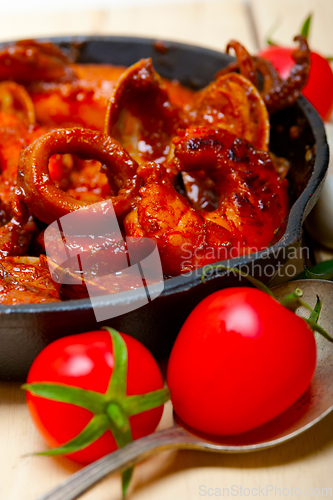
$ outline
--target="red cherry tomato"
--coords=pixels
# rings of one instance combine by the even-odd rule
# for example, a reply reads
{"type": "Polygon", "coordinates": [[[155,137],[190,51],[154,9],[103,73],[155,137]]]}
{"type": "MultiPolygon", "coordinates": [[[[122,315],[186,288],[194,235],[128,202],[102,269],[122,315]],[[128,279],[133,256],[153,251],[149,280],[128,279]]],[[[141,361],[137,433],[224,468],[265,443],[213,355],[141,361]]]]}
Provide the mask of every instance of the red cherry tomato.
{"type": "MultiPolygon", "coordinates": [[[[53,382],[59,384],[64,384],[102,393],[106,392],[115,362],[111,338],[109,332],[101,330],[62,338],[48,345],[35,359],[28,374],[27,383],[32,384],[38,382],[53,382]]],[[[70,404],[43,398],[27,392],[27,402],[33,420],[40,432],[51,447],[55,447],[63,444],[78,435],[92,418],[93,414],[86,409],[70,404]]],[[[128,356],[127,385],[126,395],[133,395],[142,394],[163,388],[163,380],[158,366],[152,355],[140,342],[125,334],[121,334],[127,348],[128,356]]],[[[89,463],[118,448],[112,433],[108,430],[101,437],[84,449],[68,455],[71,459],[84,464],[89,463]]],[[[162,405],[129,418],[133,439],[137,439],[153,432],[156,428],[162,415],[163,409],[162,405]]]]}
{"type": "MultiPolygon", "coordinates": [[[[310,101],[324,120],[328,120],[333,109],[333,73],[329,63],[325,58],[315,52],[311,52],[311,64],[308,81],[302,92],[305,97],[310,101]]],[[[283,79],[287,79],[290,73],[291,69],[295,63],[291,55],[294,49],[285,47],[275,46],[272,45],[266,49],[259,52],[259,56],[269,60],[273,65],[283,79]]]]}
{"type": "Polygon", "coordinates": [[[232,435],[250,430],[270,420],[285,410],[300,397],[309,385],[314,373],[316,362],[316,346],[313,333],[305,321],[287,309],[266,293],[249,287],[225,289],[214,293],[205,299],[194,309],[185,322],[177,338],[171,353],[168,366],[167,379],[175,412],[189,426],[199,431],[217,435],[232,435]]]}

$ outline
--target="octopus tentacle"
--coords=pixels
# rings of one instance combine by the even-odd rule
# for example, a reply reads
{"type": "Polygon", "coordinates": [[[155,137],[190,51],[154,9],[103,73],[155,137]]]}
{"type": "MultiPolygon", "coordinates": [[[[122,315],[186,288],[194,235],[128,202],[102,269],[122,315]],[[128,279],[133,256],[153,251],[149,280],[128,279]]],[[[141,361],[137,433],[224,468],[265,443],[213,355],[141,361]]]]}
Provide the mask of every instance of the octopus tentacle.
{"type": "Polygon", "coordinates": [[[241,74],[247,78],[251,83],[257,87],[258,83],[256,69],[254,62],[251,56],[248,52],[243,45],[241,45],[238,41],[232,40],[227,44],[226,51],[228,54],[232,48],[235,51],[237,59],[237,63],[241,74]]]}
{"type": "MultiPolygon", "coordinates": [[[[282,80],[271,63],[260,57],[252,57],[252,64],[256,71],[263,76],[264,80],[263,88],[259,90],[262,97],[270,114],[293,104],[298,98],[307,81],[310,67],[310,50],[306,38],[302,35],[298,35],[293,40],[299,42],[299,48],[292,53],[295,63],[287,80],[282,80]]],[[[222,70],[217,73],[217,78],[230,72],[239,72],[251,80],[252,74],[249,61],[244,55],[246,51],[237,47],[236,54],[238,62],[232,63],[222,70]]]]}
{"type": "Polygon", "coordinates": [[[269,89],[264,89],[262,96],[270,114],[278,110],[289,106],[295,102],[301,94],[303,88],[307,82],[311,63],[310,58],[310,51],[306,37],[302,35],[299,35],[294,38],[294,41],[298,41],[300,45],[299,48],[292,52],[292,57],[294,58],[295,64],[291,70],[290,74],[287,80],[281,80],[280,84],[276,84],[269,89]]]}
{"type": "Polygon", "coordinates": [[[0,80],[12,80],[18,83],[27,84],[37,80],[50,81],[72,81],[75,77],[75,73],[66,54],[53,44],[49,43],[41,43],[31,40],[24,40],[13,44],[6,46],[0,50],[0,80]]]}
{"type": "Polygon", "coordinates": [[[35,216],[46,223],[50,223],[66,214],[92,204],[74,198],[56,186],[52,180],[48,168],[49,158],[54,154],[74,153],[86,157],[92,157],[105,164],[104,168],[107,176],[111,176],[118,189],[118,194],[111,199],[116,215],[122,217],[134,206],[139,187],[139,180],[136,174],[137,164],[121,146],[112,138],[91,130],[78,128],[60,129],[46,134],[38,139],[21,153],[19,164],[17,184],[21,192],[21,198],[35,216]]]}
{"type": "Polygon", "coordinates": [[[253,59],[255,63],[256,68],[259,74],[262,76],[263,80],[261,90],[261,95],[265,95],[273,88],[275,88],[280,85],[282,80],[277,71],[269,60],[262,58],[254,56],[253,59]]]}

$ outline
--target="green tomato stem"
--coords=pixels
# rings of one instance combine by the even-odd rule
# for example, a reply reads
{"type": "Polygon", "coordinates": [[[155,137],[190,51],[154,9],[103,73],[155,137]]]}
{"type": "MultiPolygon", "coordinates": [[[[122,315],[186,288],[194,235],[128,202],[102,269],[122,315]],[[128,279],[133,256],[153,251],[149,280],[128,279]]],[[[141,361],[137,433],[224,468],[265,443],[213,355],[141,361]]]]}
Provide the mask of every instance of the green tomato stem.
{"type": "Polygon", "coordinates": [[[125,498],[130,482],[133,472],[134,467],[129,468],[122,472],[122,494],[123,498],[125,498]]]}
{"type": "Polygon", "coordinates": [[[321,309],[321,302],[319,297],[317,294],[317,299],[316,304],[308,320],[316,323],[318,319],[321,309]]]}
{"type": "Polygon", "coordinates": [[[108,419],[106,415],[95,415],[88,423],[86,427],[75,437],[59,447],[48,450],[44,452],[37,453],[37,455],[55,456],[69,454],[81,450],[85,448],[91,444],[104,434],[109,428],[109,423],[108,419]]]}
{"type": "Polygon", "coordinates": [[[132,416],[147,410],[160,406],[170,399],[170,392],[168,388],[163,388],[158,390],[144,394],[138,395],[129,396],[122,402],[122,406],[128,416],[132,416]]]}
{"type": "Polygon", "coordinates": [[[294,312],[300,307],[304,307],[308,309],[311,313],[309,318],[303,318],[307,323],[313,331],[320,333],[324,337],[331,342],[333,342],[333,339],[324,328],[320,326],[317,322],[321,309],[321,301],[317,295],[317,301],[314,309],[309,305],[302,300],[301,299],[303,293],[298,287],[296,290],[280,301],[280,304],[294,312]]]}
{"type": "Polygon", "coordinates": [[[104,412],[106,404],[106,400],[104,395],[100,393],[66,385],[64,384],[58,384],[50,382],[43,382],[41,383],[25,384],[21,386],[23,389],[28,391],[35,395],[55,401],[67,403],[84,408],[90,411],[94,414],[99,414],[104,412]]]}
{"type": "MultiPolygon", "coordinates": [[[[280,304],[295,313],[296,310],[300,307],[304,307],[312,313],[309,318],[305,320],[313,331],[316,331],[322,335],[328,340],[333,342],[333,338],[317,323],[321,308],[321,303],[319,298],[317,295],[317,302],[315,308],[313,309],[305,302],[300,298],[304,295],[301,289],[297,288],[286,297],[280,300],[280,304]]],[[[202,276],[202,282],[204,283],[209,271],[214,270],[221,270],[234,273],[245,278],[258,289],[268,294],[272,297],[275,298],[270,289],[260,281],[248,274],[236,268],[222,265],[209,265],[204,268],[202,276]]]]}
{"type": "Polygon", "coordinates": [[[109,382],[108,388],[105,395],[111,399],[116,395],[121,396],[126,396],[127,382],[128,354],[126,344],[122,337],[121,337],[117,331],[112,328],[108,327],[101,327],[108,331],[111,336],[113,348],[114,365],[112,375],[109,382]]]}
{"type": "Polygon", "coordinates": [[[315,321],[311,321],[310,318],[306,320],[312,330],[317,332],[320,334],[329,341],[332,342],[333,342],[333,338],[328,334],[328,332],[317,323],[315,321]]]}
{"type": "Polygon", "coordinates": [[[298,288],[296,288],[294,292],[291,293],[286,297],[280,301],[281,306],[282,305],[293,312],[294,312],[300,307],[304,307],[311,311],[311,313],[313,312],[312,308],[302,300],[301,299],[302,295],[303,297],[303,292],[298,288]]]}
{"type": "Polygon", "coordinates": [[[120,407],[117,403],[109,403],[107,407],[106,408],[106,413],[108,417],[114,424],[120,432],[127,432],[129,427],[129,420],[120,407]]]}
{"type": "MultiPolygon", "coordinates": [[[[77,387],[47,382],[28,384],[23,385],[22,388],[40,397],[81,407],[90,411],[94,415],[85,428],[75,437],[59,447],[38,454],[45,455],[66,455],[85,448],[94,442],[109,429],[112,433],[119,449],[132,441],[132,433],[129,418],[134,415],[138,414],[163,405],[171,397],[168,389],[164,388],[144,394],[127,396],[127,387],[128,353],[126,343],[118,332],[111,328],[105,327],[112,339],[114,362],[113,370],[105,394],[93,391],[85,390],[77,387]]],[[[122,480],[123,495],[126,494],[133,468],[123,471],[122,480]]]]}

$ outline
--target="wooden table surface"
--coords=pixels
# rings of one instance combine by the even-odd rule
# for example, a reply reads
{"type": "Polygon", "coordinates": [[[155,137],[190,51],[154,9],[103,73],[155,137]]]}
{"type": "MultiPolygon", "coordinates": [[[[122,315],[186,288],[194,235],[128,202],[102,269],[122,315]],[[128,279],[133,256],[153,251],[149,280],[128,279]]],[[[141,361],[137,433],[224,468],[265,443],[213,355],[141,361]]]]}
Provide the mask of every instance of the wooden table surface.
{"type": "MultiPolygon", "coordinates": [[[[263,45],[270,28],[276,24],[274,39],[286,44],[290,42],[309,12],[314,13],[310,41],[312,48],[333,57],[333,0],[211,0],[191,2],[143,2],[127,1],[124,7],[114,1],[109,3],[96,0],[93,7],[86,1],[80,11],[77,7],[80,3],[70,0],[56,6],[44,6],[35,12],[28,2],[20,2],[20,9],[15,11],[15,4],[7,3],[0,18],[0,40],[10,40],[29,37],[85,34],[132,35],[178,40],[223,50],[230,39],[235,38],[246,45],[250,51],[255,51],[263,45]]],[[[332,496],[333,436],[333,413],[313,428],[294,440],[269,450],[248,454],[220,455],[188,451],[166,451],[136,466],[128,497],[135,500],[193,500],[205,496],[228,496],[258,496],[290,498],[298,495],[308,497],[332,496]]],[[[80,467],[64,458],[38,457],[28,454],[45,449],[45,445],[32,424],[27,411],[24,394],[17,383],[0,383],[0,500],[33,500],[65,479],[80,467]]],[[[81,498],[87,500],[115,500],[121,498],[120,474],[109,477],[81,498]]],[[[163,427],[171,424],[171,405],[167,404],[161,425],[163,427]]],[[[317,252],[318,259],[331,257],[330,253],[317,252]]]]}

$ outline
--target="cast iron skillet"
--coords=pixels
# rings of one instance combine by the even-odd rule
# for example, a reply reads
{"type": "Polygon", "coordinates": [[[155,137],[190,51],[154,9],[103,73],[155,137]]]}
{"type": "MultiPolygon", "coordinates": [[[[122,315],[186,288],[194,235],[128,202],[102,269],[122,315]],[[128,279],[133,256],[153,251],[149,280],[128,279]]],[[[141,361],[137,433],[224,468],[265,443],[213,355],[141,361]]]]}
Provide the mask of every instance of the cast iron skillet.
{"type": "MultiPolygon", "coordinates": [[[[38,305],[0,306],[0,379],[19,380],[24,379],[33,360],[43,347],[52,341],[63,336],[99,328],[107,324],[140,340],[158,357],[166,356],[184,320],[197,303],[210,293],[224,287],[240,283],[237,278],[216,273],[208,276],[204,284],[201,279],[202,268],[195,273],[180,276],[166,281],[161,295],[145,306],[107,321],[97,323],[89,299],[73,300],[65,302],[38,305]]],[[[274,245],[267,250],[228,261],[229,265],[249,266],[249,271],[265,280],[288,258],[288,251],[300,241],[302,223],[314,205],[320,193],[328,164],[328,149],[323,123],[315,110],[306,99],[300,98],[294,106],[272,116],[271,149],[277,155],[286,157],[293,163],[289,177],[291,201],[292,205],[289,216],[274,245]]],[[[213,79],[216,72],[232,60],[228,55],[203,48],[166,41],[163,46],[150,39],[119,37],[75,38],[81,44],[79,62],[109,63],[129,66],[144,57],[152,57],[155,69],[163,76],[170,79],[176,78],[186,85],[196,88],[204,87],[213,79]]],[[[104,297],[96,306],[103,308],[113,305],[124,306],[124,299],[114,294],[107,302],[104,297]]],[[[53,39],[63,47],[68,47],[74,38],[53,39]]],[[[125,300],[135,304],[138,299],[135,291],[125,300]]]]}

